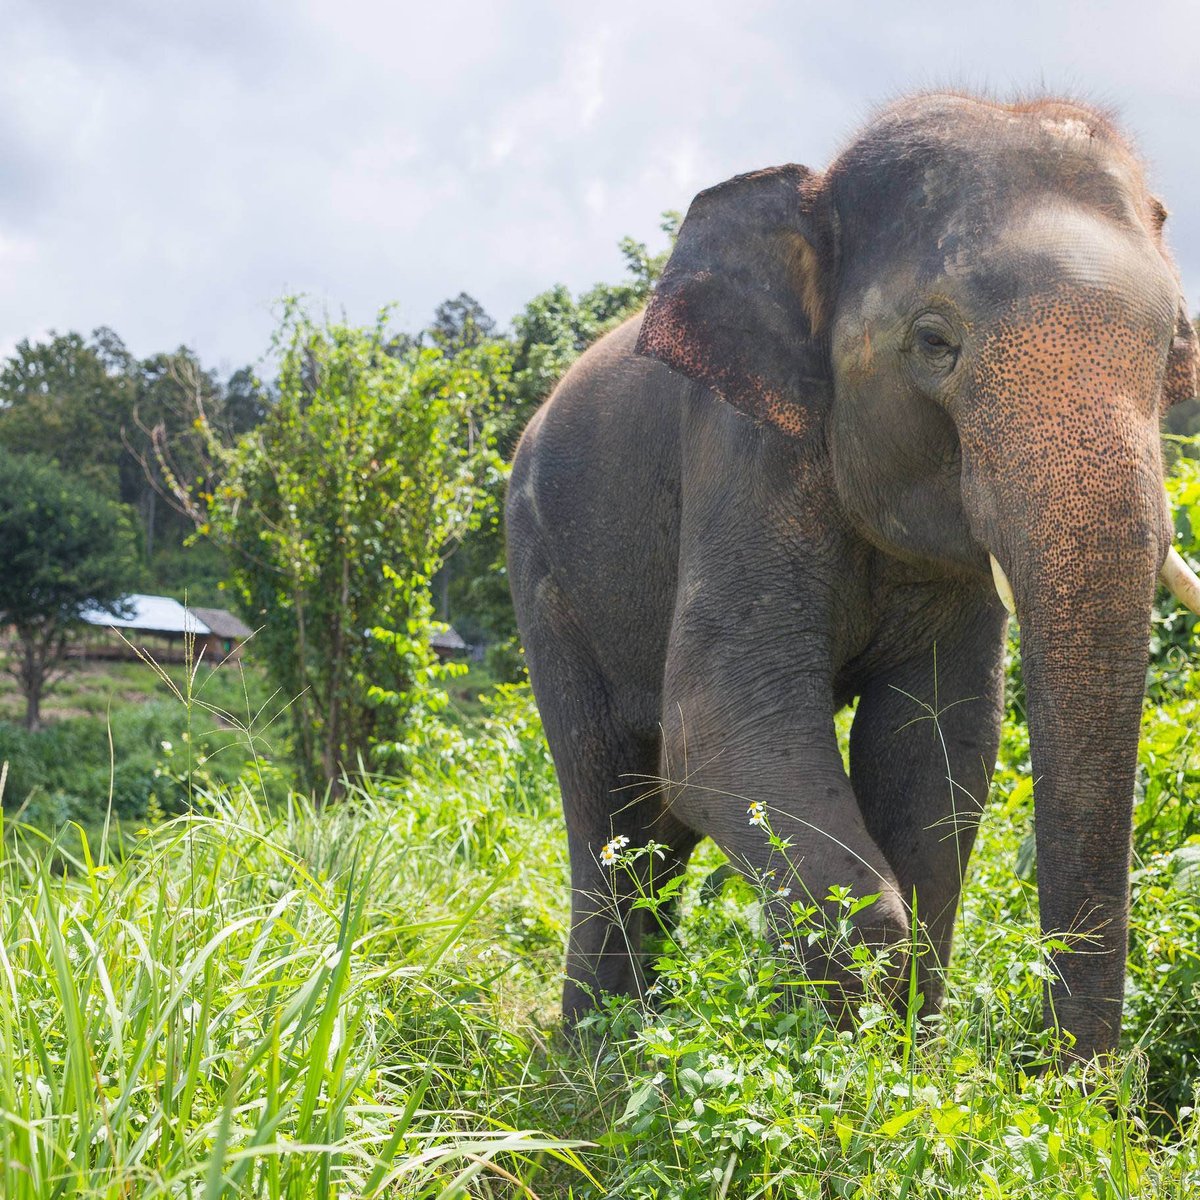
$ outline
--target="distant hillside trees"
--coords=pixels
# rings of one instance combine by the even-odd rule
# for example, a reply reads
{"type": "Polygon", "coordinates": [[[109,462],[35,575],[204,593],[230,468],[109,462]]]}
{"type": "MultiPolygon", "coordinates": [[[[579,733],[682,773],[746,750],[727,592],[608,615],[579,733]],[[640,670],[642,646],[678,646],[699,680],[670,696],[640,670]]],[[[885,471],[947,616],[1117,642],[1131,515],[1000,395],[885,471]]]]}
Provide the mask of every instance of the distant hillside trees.
{"type": "Polygon", "coordinates": [[[460,352],[472,349],[495,336],[496,322],[475,298],[462,291],[457,297],[442,302],[435,311],[434,319],[427,331],[433,344],[445,354],[452,357],[460,352]]]}
{"type": "Polygon", "coordinates": [[[191,487],[203,483],[195,475],[205,467],[192,427],[198,398],[214,427],[225,431],[229,441],[261,420],[270,401],[249,370],[238,371],[224,387],[188,347],[138,360],[111,329],[100,328],[86,338],[79,333],[53,334],[44,342],[21,341],[0,368],[0,446],[18,454],[33,454],[52,462],[111,501],[127,505],[138,529],[142,584],[182,592],[194,578],[193,599],[201,600],[216,581],[202,577],[221,570],[210,559],[197,579],[195,568],[205,551],[182,557],[183,542],[195,531],[191,522],[168,502],[175,480],[165,477],[161,463],[168,462],[191,487]]]}
{"type": "Polygon", "coordinates": [[[0,445],[17,454],[36,454],[53,462],[110,499],[131,502],[140,487],[121,441],[121,428],[128,420],[136,401],[137,381],[132,368],[133,361],[119,338],[110,329],[97,329],[89,341],[77,333],[54,335],[40,344],[22,340],[0,368],[0,445]]]}
{"type": "Polygon", "coordinates": [[[15,678],[26,701],[25,725],[30,731],[41,727],[41,702],[63,662],[69,637],[84,608],[97,607],[116,612],[119,599],[131,586],[137,567],[134,533],[122,507],[102,494],[94,485],[48,462],[0,450],[0,597],[0,628],[10,627],[14,643],[6,660],[7,669],[15,678]]]}

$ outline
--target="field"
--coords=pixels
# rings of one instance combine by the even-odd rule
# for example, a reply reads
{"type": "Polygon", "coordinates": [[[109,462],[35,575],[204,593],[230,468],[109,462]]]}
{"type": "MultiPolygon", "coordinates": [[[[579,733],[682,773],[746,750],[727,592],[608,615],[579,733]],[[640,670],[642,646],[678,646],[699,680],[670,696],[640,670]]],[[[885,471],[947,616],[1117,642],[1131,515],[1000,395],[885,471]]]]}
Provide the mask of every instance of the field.
{"type": "MultiPolygon", "coordinates": [[[[15,727],[16,697],[0,691],[0,761],[6,763],[0,869],[0,1192],[6,1199],[154,1197],[572,1197],[581,1200],[986,1197],[1191,1197],[1200,1193],[1200,759],[1200,675],[1193,668],[1196,621],[1163,599],[1155,622],[1136,797],[1131,939],[1123,1052],[1106,1064],[1051,1070],[1057,1039],[1040,1020],[1047,951],[1038,931],[1030,769],[1015,641],[1000,762],[964,893],[944,1012],[926,1022],[884,1003],[871,988],[879,963],[860,960],[867,995],[854,1033],[832,1027],[790,955],[774,953],[762,938],[759,897],[703,845],[683,882],[680,926],[659,938],[650,1003],[609,1001],[572,1042],[556,1017],[568,910],[568,874],[554,774],[529,691],[473,675],[453,682],[453,703],[387,775],[367,775],[325,808],[288,789],[285,707],[258,671],[112,666],[73,675],[47,709],[54,723],[34,736],[15,727]]],[[[1171,481],[1181,545],[1195,559],[1200,522],[1200,466],[1185,459],[1171,481]]],[[[647,893],[640,902],[655,912],[670,896],[647,893]]],[[[627,846],[613,871],[650,848],[627,846]]]]}
{"type": "MultiPolygon", "coordinates": [[[[499,692],[481,721],[442,729],[416,753],[403,779],[371,778],[335,807],[273,799],[253,768],[225,785],[209,776],[195,784],[188,813],[148,820],[117,844],[67,823],[52,842],[32,828],[7,828],[0,887],[0,1129],[5,1197],[432,1196],[648,1197],[1193,1196],[1200,1187],[1200,1121],[1193,1110],[1200,1073],[1200,835],[1187,799],[1200,780],[1193,730],[1200,684],[1186,666],[1162,667],[1146,706],[1125,1053],[1105,1070],[1046,1072],[1050,1038],[1040,1031],[1041,967],[1031,846],[1031,788],[1022,725],[1012,721],[965,897],[944,1015],[927,1026],[869,1002],[855,1034],[837,1033],[803,994],[795,967],[772,954],[759,935],[756,898],[741,881],[710,882],[720,857],[706,847],[688,874],[680,932],[663,943],[656,1005],[612,1004],[572,1046],[555,1020],[567,908],[567,873],[552,771],[527,692],[499,692]]],[[[199,718],[174,702],[177,729],[199,718]]]]}

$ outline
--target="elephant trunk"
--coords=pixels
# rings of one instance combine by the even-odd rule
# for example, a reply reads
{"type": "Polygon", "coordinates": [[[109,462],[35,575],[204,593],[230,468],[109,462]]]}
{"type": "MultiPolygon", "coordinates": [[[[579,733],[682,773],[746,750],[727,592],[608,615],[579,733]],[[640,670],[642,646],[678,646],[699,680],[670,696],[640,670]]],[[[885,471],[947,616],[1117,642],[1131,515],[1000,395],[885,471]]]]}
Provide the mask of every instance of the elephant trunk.
{"type": "MultiPolygon", "coordinates": [[[[991,553],[998,591],[1007,580],[1020,627],[1034,787],[1040,909],[1043,932],[1064,946],[1052,953],[1046,1017],[1075,1035],[1075,1053],[1082,1058],[1114,1049],[1119,1037],[1126,951],[1133,794],[1153,595],[1171,543],[1158,426],[1164,367],[1162,339],[1155,330],[1153,306],[1137,289],[1081,289],[1064,283],[1016,302],[983,338],[969,404],[960,413],[964,501],[975,538],[991,553]]],[[[1087,244],[1071,259],[1064,241],[1063,261],[1106,261],[1104,244],[1087,244]]]]}
{"type": "Polygon", "coordinates": [[[1100,419],[1088,434],[1105,452],[1089,464],[1071,463],[1069,492],[1059,479],[1044,487],[1035,470],[1006,472],[1001,491],[1011,520],[991,530],[1001,578],[1008,577],[1020,627],[1034,786],[1040,910],[1043,933],[1056,944],[1047,991],[1047,1018],[1075,1035],[1075,1053],[1083,1058],[1114,1049],[1119,1035],[1125,969],[1132,806],[1152,600],[1169,539],[1156,432],[1149,422],[1127,421],[1119,428],[1100,419]]]}
{"type": "Polygon", "coordinates": [[[1147,657],[1150,605],[1157,565],[1145,554],[1131,557],[1112,585],[1071,586],[1072,582],[1048,577],[1022,605],[1021,641],[1034,783],[1039,902],[1043,934],[1066,948],[1054,951],[1047,993],[1047,1017],[1075,1035],[1075,1053],[1084,1057],[1114,1049],[1119,1035],[1126,955],[1130,844],[1134,782],[1147,657]]]}

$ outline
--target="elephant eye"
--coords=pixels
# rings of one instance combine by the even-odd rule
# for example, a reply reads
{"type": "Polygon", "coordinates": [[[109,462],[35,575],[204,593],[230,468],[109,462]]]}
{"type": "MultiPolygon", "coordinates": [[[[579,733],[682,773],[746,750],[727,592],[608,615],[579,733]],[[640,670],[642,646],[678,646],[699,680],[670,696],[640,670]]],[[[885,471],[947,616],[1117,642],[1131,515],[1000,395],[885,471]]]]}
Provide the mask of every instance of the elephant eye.
{"type": "Polygon", "coordinates": [[[940,374],[948,374],[957,363],[960,348],[953,339],[953,334],[944,321],[928,317],[916,326],[910,346],[915,350],[928,368],[940,374]]]}

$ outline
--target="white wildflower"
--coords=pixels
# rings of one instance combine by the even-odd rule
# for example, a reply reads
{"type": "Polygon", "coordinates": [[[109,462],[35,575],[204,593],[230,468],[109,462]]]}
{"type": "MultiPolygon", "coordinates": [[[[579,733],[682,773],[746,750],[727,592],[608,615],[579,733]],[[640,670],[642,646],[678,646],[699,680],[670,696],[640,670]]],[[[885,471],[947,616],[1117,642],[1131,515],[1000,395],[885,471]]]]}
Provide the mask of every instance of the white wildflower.
{"type": "Polygon", "coordinates": [[[608,842],[600,849],[599,856],[601,863],[608,866],[614,865],[618,858],[620,851],[629,844],[629,837],[618,835],[608,842]]]}

